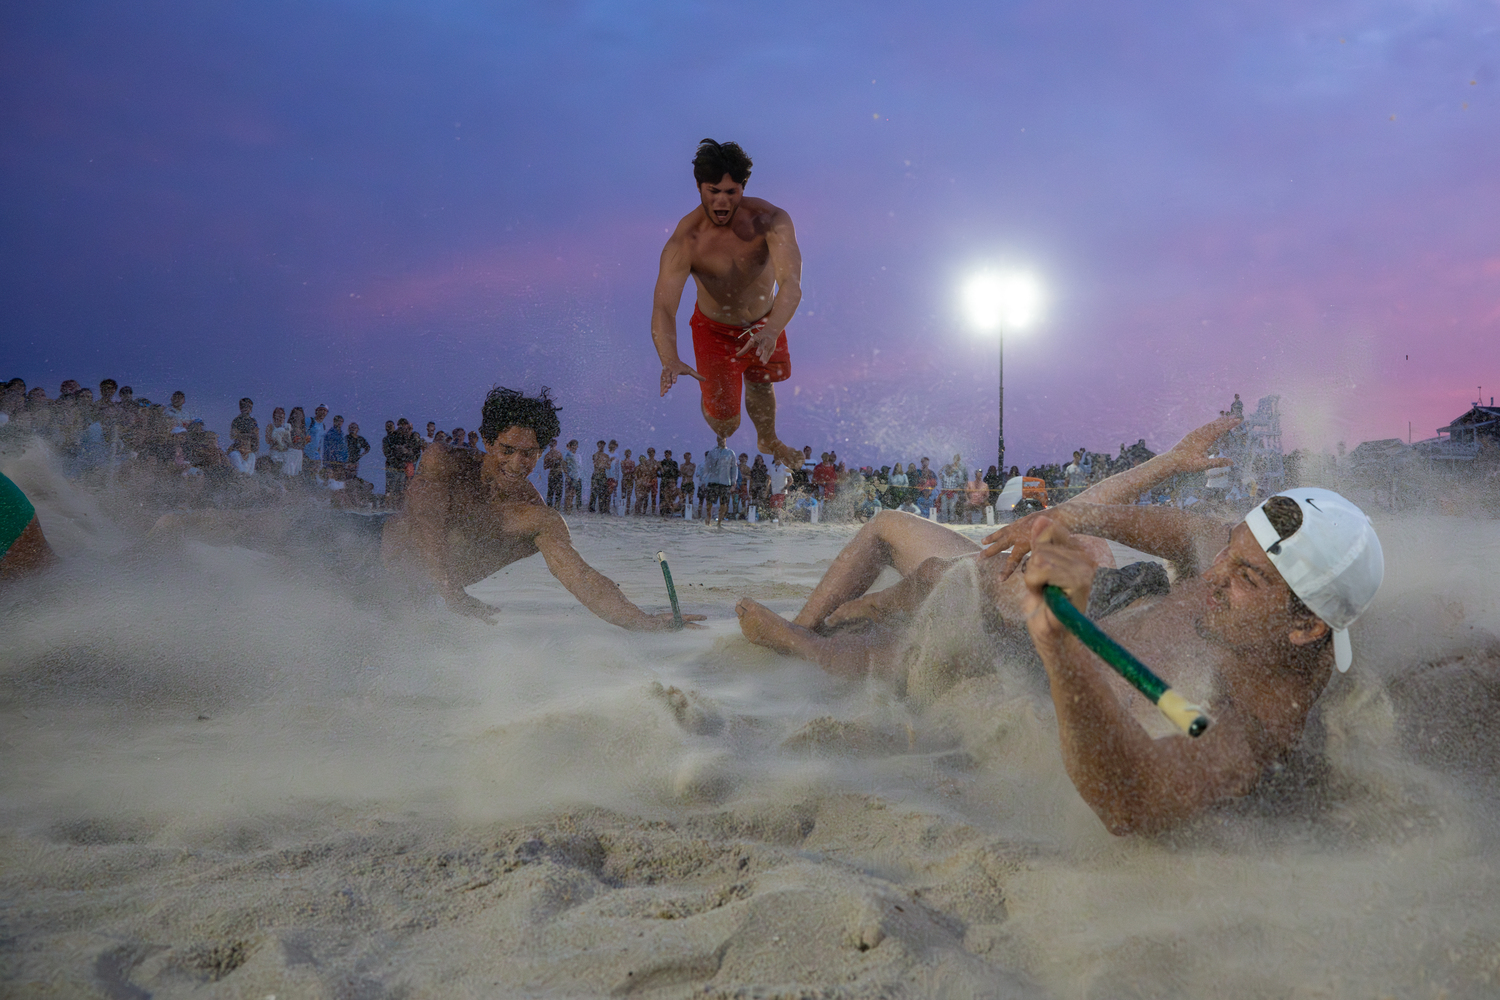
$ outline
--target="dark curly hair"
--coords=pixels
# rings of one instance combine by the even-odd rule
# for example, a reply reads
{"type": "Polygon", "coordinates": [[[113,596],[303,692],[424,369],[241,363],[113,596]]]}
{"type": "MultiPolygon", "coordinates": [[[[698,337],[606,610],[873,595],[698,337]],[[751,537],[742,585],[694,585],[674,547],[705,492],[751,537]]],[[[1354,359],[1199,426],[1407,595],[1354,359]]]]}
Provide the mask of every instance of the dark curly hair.
{"type": "Polygon", "coordinates": [[[699,184],[718,182],[726,173],[739,185],[744,186],[750,177],[753,161],[737,143],[729,142],[721,144],[709,138],[700,141],[693,163],[695,181],[699,184]]]}
{"type": "Polygon", "coordinates": [[[560,424],[557,414],[560,408],[551,400],[547,386],[542,388],[538,397],[528,397],[520,391],[497,386],[488,393],[482,409],[480,433],[486,444],[491,444],[507,429],[514,426],[531,429],[535,434],[539,445],[544,445],[560,433],[560,424]]]}

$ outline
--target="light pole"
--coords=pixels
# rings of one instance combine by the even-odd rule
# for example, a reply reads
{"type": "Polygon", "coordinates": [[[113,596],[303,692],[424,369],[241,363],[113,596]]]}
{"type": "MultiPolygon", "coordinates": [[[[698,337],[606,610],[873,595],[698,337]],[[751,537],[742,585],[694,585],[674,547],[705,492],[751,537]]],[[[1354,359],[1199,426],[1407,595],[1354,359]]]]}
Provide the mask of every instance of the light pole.
{"type": "Polygon", "coordinates": [[[1036,278],[1029,273],[1014,271],[1001,272],[986,270],[974,274],[965,282],[962,295],[965,312],[972,328],[981,334],[995,333],[998,344],[998,367],[999,399],[997,419],[997,469],[1003,479],[1005,466],[1004,408],[1003,387],[1004,333],[1007,329],[1018,332],[1032,326],[1040,316],[1043,303],[1042,289],[1036,278]]]}

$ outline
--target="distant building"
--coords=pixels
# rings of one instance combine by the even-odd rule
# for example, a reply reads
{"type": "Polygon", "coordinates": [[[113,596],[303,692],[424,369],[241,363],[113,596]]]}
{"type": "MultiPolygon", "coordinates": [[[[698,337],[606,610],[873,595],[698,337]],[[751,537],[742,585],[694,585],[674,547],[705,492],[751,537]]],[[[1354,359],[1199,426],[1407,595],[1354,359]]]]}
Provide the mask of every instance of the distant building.
{"type": "Polygon", "coordinates": [[[1428,458],[1449,461],[1472,461],[1486,444],[1492,447],[1500,446],[1500,408],[1495,405],[1493,396],[1488,406],[1475,402],[1469,410],[1438,430],[1438,436],[1418,443],[1416,447],[1428,458]]]}

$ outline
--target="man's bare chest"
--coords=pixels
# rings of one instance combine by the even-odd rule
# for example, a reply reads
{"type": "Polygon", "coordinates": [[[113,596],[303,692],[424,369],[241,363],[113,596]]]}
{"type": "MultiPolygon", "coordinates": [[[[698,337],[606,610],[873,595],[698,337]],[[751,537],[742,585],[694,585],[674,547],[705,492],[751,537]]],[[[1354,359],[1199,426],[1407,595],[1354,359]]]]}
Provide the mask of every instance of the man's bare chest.
{"type": "Polygon", "coordinates": [[[700,278],[720,282],[751,282],[766,272],[770,257],[766,236],[755,232],[741,233],[716,229],[695,235],[689,242],[692,273],[700,278]]]}

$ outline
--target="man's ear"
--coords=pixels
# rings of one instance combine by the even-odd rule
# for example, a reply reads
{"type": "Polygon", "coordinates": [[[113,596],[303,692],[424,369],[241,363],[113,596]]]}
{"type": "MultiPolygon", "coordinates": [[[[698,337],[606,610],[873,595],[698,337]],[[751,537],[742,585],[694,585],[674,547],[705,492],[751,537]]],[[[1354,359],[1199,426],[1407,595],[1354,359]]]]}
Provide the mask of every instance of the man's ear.
{"type": "Polygon", "coordinates": [[[1289,631],[1288,638],[1291,643],[1296,646],[1307,646],[1317,642],[1330,633],[1330,629],[1326,622],[1318,618],[1312,616],[1302,619],[1302,624],[1289,631]]]}

